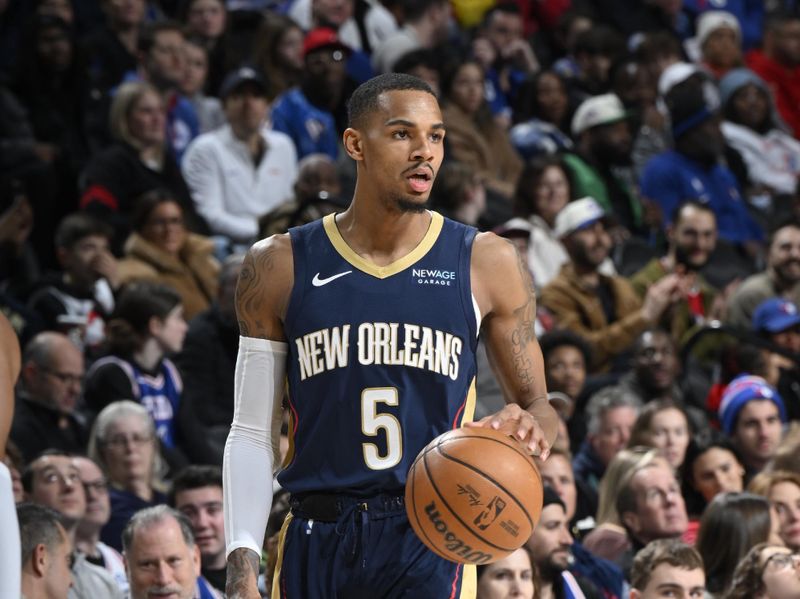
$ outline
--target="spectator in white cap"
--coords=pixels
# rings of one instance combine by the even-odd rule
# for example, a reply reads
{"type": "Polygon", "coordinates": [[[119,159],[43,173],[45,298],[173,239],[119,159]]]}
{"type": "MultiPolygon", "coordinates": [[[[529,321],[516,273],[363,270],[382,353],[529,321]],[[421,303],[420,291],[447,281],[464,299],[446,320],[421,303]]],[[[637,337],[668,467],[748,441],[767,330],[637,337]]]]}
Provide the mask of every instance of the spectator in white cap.
{"type": "Polygon", "coordinates": [[[625,234],[617,235],[619,230],[637,233],[642,231],[643,221],[641,204],[626,181],[624,171],[631,168],[632,135],[629,127],[628,114],[619,98],[614,94],[605,94],[589,98],[580,105],[574,115],[571,126],[576,152],[565,155],[564,159],[572,174],[573,194],[577,196],[591,196],[601,205],[615,226],[612,231],[615,239],[623,239],[625,234]]]}
{"type": "Polygon", "coordinates": [[[589,372],[605,372],[616,366],[623,366],[621,358],[640,333],[657,322],[663,313],[679,297],[682,278],[676,274],[668,275],[650,287],[642,302],[627,280],[622,277],[604,275],[597,269],[607,257],[612,247],[612,240],[606,228],[606,214],[600,205],[590,196],[569,203],[556,217],[555,233],[562,239],[570,259],[561,269],[558,275],[542,292],[542,305],[551,312],[559,325],[582,336],[592,346],[593,360],[589,372]]]}
{"type": "Polygon", "coordinates": [[[722,78],[731,69],[741,66],[743,62],[741,28],[734,14],[721,10],[705,11],[696,21],[696,39],[698,55],[698,62],[718,80],[722,78]]]}

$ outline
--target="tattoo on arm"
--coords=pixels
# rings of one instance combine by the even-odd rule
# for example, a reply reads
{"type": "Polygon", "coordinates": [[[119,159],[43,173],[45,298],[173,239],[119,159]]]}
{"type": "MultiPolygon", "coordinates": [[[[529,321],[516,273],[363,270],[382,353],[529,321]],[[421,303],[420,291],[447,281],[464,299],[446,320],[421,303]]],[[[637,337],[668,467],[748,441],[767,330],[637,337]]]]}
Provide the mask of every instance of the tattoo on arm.
{"type": "Polygon", "coordinates": [[[260,558],[253,550],[245,548],[240,548],[231,552],[227,560],[226,585],[226,595],[229,597],[247,597],[248,590],[256,587],[259,568],[260,558]]]}
{"type": "Polygon", "coordinates": [[[245,258],[239,278],[236,291],[236,300],[237,312],[240,317],[238,321],[241,335],[258,337],[264,335],[264,326],[261,311],[264,299],[264,288],[270,272],[274,267],[277,250],[271,246],[259,251],[250,251],[245,258]]]}
{"type": "Polygon", "coordinates": [[[515,324],[510,336],[513,366],[522,393],[529,393],[533,391],[535,382],[534,365],[529,357],[528,348],[529,344],[536,342],[535,331],[536,305],[535,294],[532,277],[520,253],[516,251],[518,271],[527,291],[527,298],[525,303],[514,310],[515,324]]]}

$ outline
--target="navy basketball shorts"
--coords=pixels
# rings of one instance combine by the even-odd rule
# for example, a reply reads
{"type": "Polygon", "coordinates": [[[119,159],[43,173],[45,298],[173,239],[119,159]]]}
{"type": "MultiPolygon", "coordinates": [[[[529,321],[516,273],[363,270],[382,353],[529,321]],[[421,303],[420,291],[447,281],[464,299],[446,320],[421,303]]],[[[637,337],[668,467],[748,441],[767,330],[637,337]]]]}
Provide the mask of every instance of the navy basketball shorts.
{"type": "Polygon", "coordinates": [[[367,499],[327,495],[313,495],[300,499],[291,498],[292,511],[287,517],[280,532],[277,560],[271,596],[275,599],[475,599],[477,585],[475,567],[453,563],[438,556],[424,546],[410,527],[402,498],[397,496],[378,496],[367,499]]]}

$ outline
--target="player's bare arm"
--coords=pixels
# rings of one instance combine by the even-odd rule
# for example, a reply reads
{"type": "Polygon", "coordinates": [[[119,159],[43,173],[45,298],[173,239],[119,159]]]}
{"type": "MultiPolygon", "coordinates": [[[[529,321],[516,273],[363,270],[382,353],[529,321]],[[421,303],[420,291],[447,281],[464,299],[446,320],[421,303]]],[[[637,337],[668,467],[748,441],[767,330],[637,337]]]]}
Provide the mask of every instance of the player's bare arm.
{"type": "MultiPolygon", "coordinates": [[[[272,341],[286,341],[282,325],[293,283],[293,273],[291,243],[289,235],[277,235],[255,243],[245,257],[236,292],[236,303],[237,317],[241,336],[272,341]]],[[[241,547],[231,551],[227,559],[226,596],[235,599],[255,599],[260,597],[257,589],[260,555],[250,548],[241,547]]],[[[280,397],[273,400],[280,402],[280,397]]],[[[265,509],[263,505],[258,509],[265,509]]]]}
{"type": "Polygon", "coordinates": [[[472,288],[483,317],[482,328],[491,365],[508,403],[502,410],[475,423],[471,426],[488,426],[505,431],[514,436],[533,454],[546,458],[557,434],[557,415],[548,402],[542,354],[535,334],[536,301],[531,276],[511,242],[490,233],[481,233],[474,241],[471,269],[472,288]]]}
{"type": "Polygon", "coordinates": [[[4,315],[0,313],[0,365],[0,460],[4,457],[6,443],[12,422],[14,402],[14,386],[20,370],[20,350],[17,335],[4,315]]]}

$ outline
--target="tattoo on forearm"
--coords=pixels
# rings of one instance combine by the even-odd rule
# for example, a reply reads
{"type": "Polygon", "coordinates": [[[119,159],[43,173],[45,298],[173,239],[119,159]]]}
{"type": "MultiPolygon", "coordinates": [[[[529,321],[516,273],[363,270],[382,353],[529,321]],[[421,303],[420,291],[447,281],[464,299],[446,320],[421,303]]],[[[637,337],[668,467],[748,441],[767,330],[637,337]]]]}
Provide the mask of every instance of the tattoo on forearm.
{"type": "Polygon", "coordinates": [[[226,595],[229,597],[245,597],[249,588],[253,588],[257,581],[259,566],[259,557],[254,551],[244,548],[240,548],[231,552],[227,560],[226,585],[226,595]]]}
{"type": "Polygon", "coordinates": [[[529,393],[533,391],[535,382],[534,365],[529,357],[528,349],[529,344],[536,341],[535,333],[536,301],[532,277],[521,255],[517,251],[517,266],[521,277],[528,291],[526,303],[513,311],[517,321],[510,337],[514,371],[520,386],[520,392],[529,393]]]}
{"type": "Polygon", "coordinates": [[[274,267],[276,250],[273,246],[262,250],[251,250],[245,258],[239,278],[236,291],[236,299],[237,311],[240,317],[238,321],[241,336],[262,336],[264,327],[261,319],[261,310],[264,299],[264,288],[268,274],[274,267]]]}

